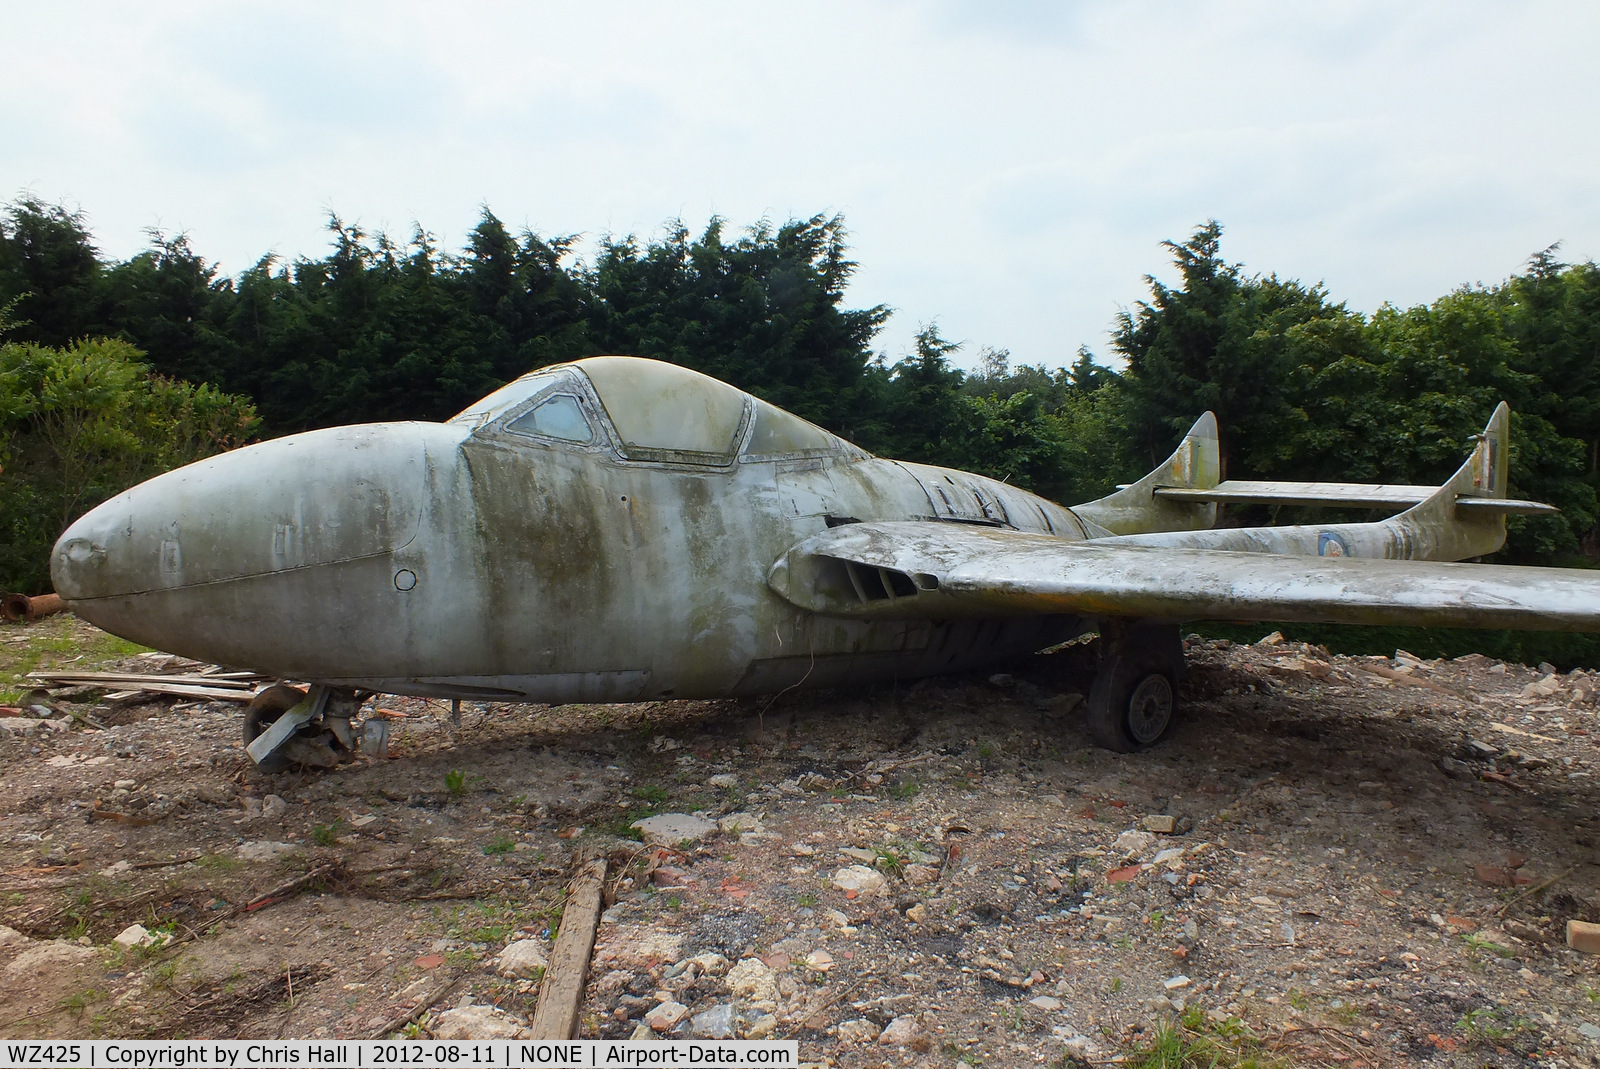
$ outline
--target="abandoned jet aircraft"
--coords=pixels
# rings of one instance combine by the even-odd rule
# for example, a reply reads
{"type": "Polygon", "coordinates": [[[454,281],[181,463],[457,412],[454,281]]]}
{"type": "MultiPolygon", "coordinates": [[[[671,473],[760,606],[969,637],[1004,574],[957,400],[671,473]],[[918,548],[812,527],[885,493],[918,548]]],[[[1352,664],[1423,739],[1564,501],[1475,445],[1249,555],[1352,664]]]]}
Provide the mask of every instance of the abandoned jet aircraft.
{"type": "Polygon", "coordinates": [[[248,709],[243,730],[251,757],[266,765],[335,763],[360,744],[352,722],[367,691],[462,699],[601,702],[757,694],[965,670],[1045,647],[1092,628],[1101,631],[1101,667],[1086,707],[1098,743],[1125,752],[1154,744],[1172,724],[1182,660],[1179,622],[1206,619],[1600,630],[1600,573],[1451,563],[1491,552],[1503,543],[1505,513],[1550,508],[1506,498],[1508,408],[1499,406],[1465,465],[1442,486],[1219,482],[1216,421],[1204,414],[1164,465],[1107,498],[1068,508],[977,474],[877,458],[826,431],[722,382],[672,364],[613,355],[546,368],[517,379],[450,420],[353,426],[303,433],[242,448],[156,477],[90,511],[61,536],[51,560],[55,586],[79,616],[137,643],[312,685],[269,688],[248,709]],[[1286,502],[1405,510],[1381,522],[1213,530],[1219,502],[1286,502]]]}

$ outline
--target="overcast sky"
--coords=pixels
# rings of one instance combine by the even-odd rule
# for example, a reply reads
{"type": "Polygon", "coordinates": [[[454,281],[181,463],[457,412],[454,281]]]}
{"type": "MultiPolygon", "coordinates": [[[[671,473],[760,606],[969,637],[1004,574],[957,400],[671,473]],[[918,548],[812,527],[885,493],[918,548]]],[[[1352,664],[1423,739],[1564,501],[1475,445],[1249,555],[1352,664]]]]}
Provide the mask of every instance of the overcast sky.
{"type": "Polygon", "coordinates": [[[187,232],[197,250],[234,274],[267,253],[322,256],[327,211],[404,237],[415,220],[456,248],[485,203],[512,227],[559,233],[655,235],[673,217],[697,231],[713,213],[735,224],[843,212],[860,265],[850,302],[896,309],[879,347],[898,357],[919,325],[934,320],[948,338],[1011,350],[1014,361],[1066,364],[1084,343],[1106,360],[1113,316],[1145,295],[1144,274],[1170,275],[1162,239],[1182,239],[1208,217],[1225,224],[1224,254],[1253,271],[1324,282],[1355,309],[1428,301],[1463,283],[1499,281],[1556,240],[1568,261],[1600,256],[1600,4],[1453,0],[1439,3],[1123,2],[598,3],[89,3],[0,1],[7,74],[0,82],[0,199],[24,192],[84,209],[105,254],[123,258],[143,248],[145,227],[187,232]]]}

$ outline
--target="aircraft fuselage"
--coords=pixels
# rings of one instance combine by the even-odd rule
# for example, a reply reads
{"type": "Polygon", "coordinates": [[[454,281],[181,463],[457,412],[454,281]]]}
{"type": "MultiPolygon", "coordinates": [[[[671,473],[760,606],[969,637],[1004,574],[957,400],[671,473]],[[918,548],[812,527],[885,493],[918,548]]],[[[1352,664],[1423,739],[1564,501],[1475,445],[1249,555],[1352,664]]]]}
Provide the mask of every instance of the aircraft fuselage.
{"type": "Polygon", "coordinates": [[[672,447],[674,430],[622,419],[627,385],[566,368],[531,377],[532,389],[448,423],[391,423],[316,431],[261,443],[167,473],[97,507],[63,534],[52,565],[57,587],[80,616],[128,639],[175,653],[288,679],[414,695],[551,702],[598,702],[738,695],[924,675],[967,668],[1043,647],[1082,628],[1076,616],[959,621],[865,620],[805,612],[769,589],[768,572],[791,546],[834,525],[854,521],[917,520],[997,525],[1069,538],[1085,538],[1085,524],[1066,508],[996,481],[962,472],[882,460],[720,383],[719,412],[687,412],[687,442],[721,417],[734,432],[724,451],[672,447]],[[549,402],[544,424],[528,415],[549,402]]]}

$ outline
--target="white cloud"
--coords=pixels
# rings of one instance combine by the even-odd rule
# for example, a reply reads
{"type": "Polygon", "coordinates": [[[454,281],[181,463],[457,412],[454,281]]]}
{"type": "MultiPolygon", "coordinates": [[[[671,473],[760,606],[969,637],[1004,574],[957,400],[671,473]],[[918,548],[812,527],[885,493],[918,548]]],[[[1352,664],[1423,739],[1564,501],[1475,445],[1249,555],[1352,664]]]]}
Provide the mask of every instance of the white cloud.
{"type": "Polygon", "coordinates": [[[404,235],[414,219],[455,246],[486,202],[502,219],[549,233],[650,233],[673,216],[697,230],[715,212],[737,224],[843,210],[862,266],[851,298],[898,309],[883,345],[903,350],[918,323],[937,318],[947,336],[1011,349],[1016,360],[1067,362],[1082,342],[1103,354],[1114,310],[1143,297],[1142,275],[1167,273],[1159,243],[1216,216],[1228,227],[1223,252],[1252,269],[1326,283],[1356,308],[1428,300],[1463,282],[1502,279],[1535,250],[1562,238],[1568,259],[1600,254],[1597,7],[1574,3],[1384,5],[1373,3],[982,3],[652,4],[628,0],[601,5],[64,3],[0,7],[12,68],[0,91],[0,194],[22,190],[82,204],[108,253],[131,255],[149,225],[189,230],[197,248],[235,272],[265,253],[320,255],[326,210],[404,235]]]}

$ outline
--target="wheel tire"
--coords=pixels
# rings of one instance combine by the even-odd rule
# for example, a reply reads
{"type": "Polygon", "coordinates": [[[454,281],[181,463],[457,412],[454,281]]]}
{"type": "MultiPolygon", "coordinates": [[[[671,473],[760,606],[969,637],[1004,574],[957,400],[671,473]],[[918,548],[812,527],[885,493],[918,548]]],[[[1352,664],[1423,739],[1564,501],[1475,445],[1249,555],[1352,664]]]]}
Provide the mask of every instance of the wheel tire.
{"type": "MultiPolygon", "coordinates": [[[[290,686],[279,684],[268,688],[255,697],[246,708],[242,724],[243,743],[246,748],[281,716],[306,698],[306,692],[290,686]]],[[[291,762],[280,754],[274,753],[258,764],[257,768],[264,773],[273,774],[284,771],[289,768],[291,762]]]]}
{"type": "Polygon", "coordinates": [[[1182,646],[1176,630],[1141,628],[1103,660],[1087,700],[1087,726],[1095,744],[1119,753],[1136,753],[1157,744],[1170,730],[1179,713],[1178,686],[1182,671],[1182,646]]]}

